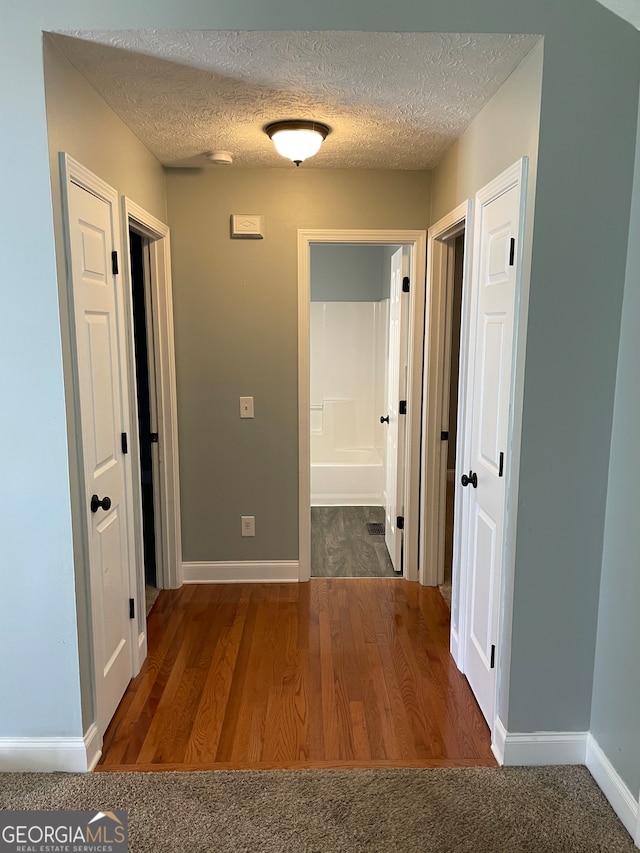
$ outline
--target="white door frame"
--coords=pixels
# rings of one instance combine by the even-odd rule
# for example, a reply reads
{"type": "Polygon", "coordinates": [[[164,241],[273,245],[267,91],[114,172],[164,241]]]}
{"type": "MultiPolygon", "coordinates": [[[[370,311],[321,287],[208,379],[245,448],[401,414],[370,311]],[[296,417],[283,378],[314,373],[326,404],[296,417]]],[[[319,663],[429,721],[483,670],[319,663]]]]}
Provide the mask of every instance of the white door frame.
{"type": "MultiPolygon", "coordinates": [[[[114,245],[120,256],[120,221],[117,191],[77,161],[64,152],[59,152],[59,161],[61,184],[63,220],[69,298],[69,309],[71,313],[71,329],[74,328],[73,309],[73,284],[71,276],[71,240],[69,226],[69,200],[71,183],[75,184],[111,205],[114,225],[114,245]]],[[[73,521],[79,532],[83,550],[82,566],[90,602],[92,598],[90,566],[89,562],[90,546],[89,529],[86,508],[88,504],[85,477],[79,476],[79,505],[72,504],[73,521]]],[[[132,508],[136,505],[132,487],[131,456],[129,460],[123,459],[124,481],[124,495],[126,508],[125,531],[130,570],[129,575],[129,595],[133,596],[135,586],[131,586],[131,565],[135,564],[136,546],[132,520],[132,508]]],[[[79,472],[84,472],[84,460],[80,408],[80,389],[78,371],[78,358],[74,335],[70,332],[71,362],[73,382],[77,463],[79,472]]],[[[121,359],[125,357],[127,349],[126,332],[126,311],[123,297],[124,285],[120,278],[116,293],[116,310],[118,317],[118,346],[121,359]]],[[[95,659],[94,627],[91,605],[88,609],[88,615],[92,646],[91,665],[91,678],[94,714],[97,715],[96,673],[98,664],[95,659]]],[[[130,398],[121,386],[122,425],[131,423],[130,398]]],[[[132,673],[136,674],[137,627],[136,620],[131,620],[132,673]]],[[[81,564],[76,557],[77,570],[81,564]]],[[[105,732],[99,731],[100,739],[105,732]]],[[[124,366],[121,360],[120,369],[124,366]]],[[[122,383],[122,373],[119,378],[122,383]]]]}
{"type": "MultiPolygon", "coordinates": [[[[466,285],[469,279],[471,251],[471,222],[472,202],[468,199],[432,226],[428,232],[423,390],[423,439],[421,461],[423,475],[421,484],[422,532],[420,539],[420,580],[423,585],[435,586],[442,582],[441,554],[446,506],[446,470],[443,477],[448,445],[441,440],[441,431],[449,427],[444,422],[444,396],[447,390],[445,381],[449,371],[447,363],[450,331],[453,279],[453,248],[451,241],[464,231],[465,235],[462,308],[460,342],[460,366],[466,365],[468,356],[469,320],[469,289],[466,285]]],[[[464,406],[458,406],[456,446],[462,447],[466,426],[464,406]]],[[[460,369],[458,398],[465,401],[467,377],[465,369],[460,369]]],[[[454,527],[454,578],[456,574],[456,544],[458,530],[454,527]]]]}
{"type": "Polygon", "coordinates": [[[127,367],[129,375],[129,421],[130,425],[129,446],[134,499],[135,565],[131,565],[131,588],[137,590],[136,599],[139,603],[137,616],[138,634],[135,649],[137,653],[134,670],[137,674],[146,656],[146,628],[142,512],[134,335],[133,330],[132,275],[129,247],[129,232],[131,228],[149,240],[151,304],[145,308],[152,320],[153,332],[152,338],[158,430],[157,482],[153,482],[159,499],[155,514],[156,531],[161,559],[158,564],[158,588],[179,588],[182,584],[182,561],[177,428],[177,404],[169,227],[124,195],[122,199],[123,247],[122,259],[127,325],[127,367]]]}
{"type": "Polygon", "coordinates": [[[405,462],[405,484],[404,577],[408,580],[418,581],[418,553],[420,518],[419,506],[420,494],[420,465],[422,366],[422,339],[424,328],[424,274],[426,263],[426,231],[345,229],[341,230],[298,230],[298,377],[299,433],[298,437],[299,461],[299,581],[310,580],[311,550],[310,494],[310,250],[311,244],[334,243],[407,245],[411,248],[409,319],[409,360],[407,386],[407,436],[405,462]]]}

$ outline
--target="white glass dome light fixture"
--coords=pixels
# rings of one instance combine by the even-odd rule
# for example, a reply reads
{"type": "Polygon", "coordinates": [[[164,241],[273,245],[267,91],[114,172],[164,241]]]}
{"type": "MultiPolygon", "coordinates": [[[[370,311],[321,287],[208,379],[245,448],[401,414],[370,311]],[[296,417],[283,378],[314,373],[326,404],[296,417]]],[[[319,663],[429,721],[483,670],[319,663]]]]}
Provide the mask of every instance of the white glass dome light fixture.
{"type": "Polygon", "coordinates": [[[323,142],[331,131],[327,125],[309,120],[284,120],[271,123],[264,128],[264,132],[268,135],[280,155],[291,160],[298,166],[305,160],[317,154],[323,142]]]}

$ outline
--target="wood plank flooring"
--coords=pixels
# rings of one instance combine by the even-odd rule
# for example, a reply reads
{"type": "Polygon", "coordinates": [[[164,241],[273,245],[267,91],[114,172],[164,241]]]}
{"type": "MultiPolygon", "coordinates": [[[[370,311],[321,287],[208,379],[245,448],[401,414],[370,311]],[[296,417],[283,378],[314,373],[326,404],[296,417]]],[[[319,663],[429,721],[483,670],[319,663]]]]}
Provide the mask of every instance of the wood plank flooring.
{"type": "Polygon", "coordinates": [[[370,535],[367,529],[368,522],[385,524],[385,508],[377,506],[321,506],[311,508],[311,576],[316,577],[400,577],[394,570],[385,542],[385,535],[370,535]]]}
{"type": "Polygon", "coordinates": [[[434,766],[494,765],[488,730],[465,678],[458,672],[448,652],[448,610],[438,590],[396,579],[313,579],[307,584],[272,584],[185,585],[181,590],[162,592],[148,620],[149,655],[138,677],[132,681],[104,738],[103,756],[97,770],[165,770],[254,768],[434,766]]]}

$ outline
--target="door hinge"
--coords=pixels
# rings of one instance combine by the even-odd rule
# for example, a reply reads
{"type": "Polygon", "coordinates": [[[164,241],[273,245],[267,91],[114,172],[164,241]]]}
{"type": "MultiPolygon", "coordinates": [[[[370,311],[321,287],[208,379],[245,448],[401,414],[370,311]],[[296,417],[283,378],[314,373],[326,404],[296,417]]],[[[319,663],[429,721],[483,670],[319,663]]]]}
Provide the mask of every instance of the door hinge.
{"type": "Polygon", "coordinates": [[[397,516],[396,524],[397,528],[397,529],[402,530],[404,529],[404,517],[402,516],[397,516]]]}
{"type": "Polygon", "coordinates": [[[118,261],[118,254],[116,250],[111,253],[112,263],[112,274],[117,275],[119,274],[118,261]]]}
{"type": "Polygon", "coordinates": [[[402,415],[406,415],[407,413],[407,401],[405,400],[400,400],[399,403],[399,414],[402,415]]]}
{"type": "Polygon", "coordinates": [[[129,618],[134,620],[135,616],[135,602],[133,598],[129,598],[129,618]]]}
{"type": "Polygon", "coordinates": [[[410,291],[410,279],[408,276],[404,276],[402,282],[402,292],[407,293],[411,292],[410,291]]]}
{"type": "Polygon", "coordinates": [[[128,453],[128,441],[127,434],[128,433],[125,432],[121,433],[121,447],[123,455],[128,453]]]}
{"type": "Polygon", "coordinates": [[[159,436],[157,432],[153,432],[155,433],[150,433],[150,439],[151,443],[158,443],[159,441],[159,436]]]}
{"type": "Polygon", "coordinates": [[[496,649],[495,645],[491,645],[491,652],[490,667],[491,669],[495,668],[495,653],[496,649]]]}
{"type": "Polygon", "coordinates": [[[504,465],[504,452],[500,452],[499,459],[499,466],[498,477],[503,477],[504,465]]]}
{"type": "Polygon", "coordinates": [[[441,431],[441,441],[448,441],[449,437],[449,432],[447,431],[441,431]]]}
{"type": "Polygon", "coordinates": [[[509,266],[513,266],[514,265],[515,257],[515,238],[511,238],[510,243],[510,245],[509,266]]]}

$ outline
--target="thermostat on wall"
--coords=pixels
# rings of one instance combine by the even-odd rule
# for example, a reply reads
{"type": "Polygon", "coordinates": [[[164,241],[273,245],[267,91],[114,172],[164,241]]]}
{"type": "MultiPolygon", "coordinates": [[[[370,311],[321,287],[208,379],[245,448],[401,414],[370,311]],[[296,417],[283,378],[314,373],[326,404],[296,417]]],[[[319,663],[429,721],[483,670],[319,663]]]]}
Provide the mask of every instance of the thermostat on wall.
{"type": "Polygon", "coordinates": [[[234,238],[259,239],[263,239],[264,235],[263,220],[263,216],[259,215],[231,215],[231,236],[234,238]]]}

